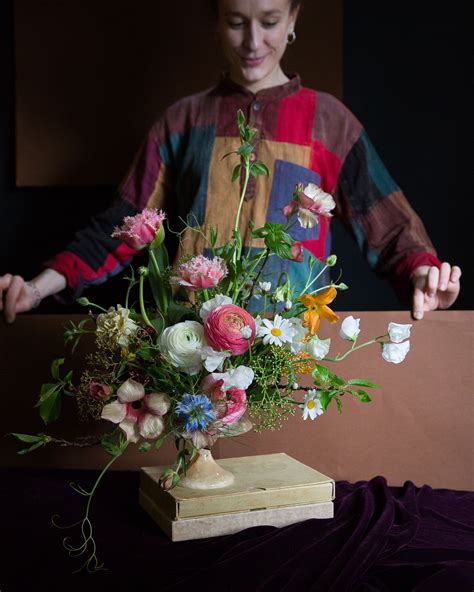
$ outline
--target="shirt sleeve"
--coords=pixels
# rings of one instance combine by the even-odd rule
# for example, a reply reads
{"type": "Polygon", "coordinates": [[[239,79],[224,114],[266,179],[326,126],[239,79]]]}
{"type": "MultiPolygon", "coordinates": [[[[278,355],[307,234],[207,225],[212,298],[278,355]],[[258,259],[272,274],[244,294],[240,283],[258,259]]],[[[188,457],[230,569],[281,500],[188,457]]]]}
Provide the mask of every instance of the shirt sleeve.
{"type": "Polygon", "coordinates": [[[360,128],[357,136],[348,149],[340,169],[335,193],[336,205],[336,214],[353,237],[377,276],[388,277],[401,300],[406,300],[411,292],[411,277],[417,266],[424,265],[432,265],[441,266],[435,250],[420,219],[386,169],[364,129],[360,128]]]}
{"type": "Polygon", "coordinates": [[[67,287],[57,298],[68,303],[79,297],[87,287],[103,283],[109,278],[121,272],[130,262],[137,252],[118,240],[111,237],[114,228],[121,225],[124,217],[134,215],[146,207],[165,208],[168,201],[172,201],[167,180],[167,168],[164,163],[161,146],[165,143],[165,123],[161,120],[152,127],[138,152],[128,173],[119,188],[119,195],[109,208],[93,218],[88,226],[78,231],[65,249],[50,260],[45,262],[43,266],[54,269],[66,277],[67,287]]]}

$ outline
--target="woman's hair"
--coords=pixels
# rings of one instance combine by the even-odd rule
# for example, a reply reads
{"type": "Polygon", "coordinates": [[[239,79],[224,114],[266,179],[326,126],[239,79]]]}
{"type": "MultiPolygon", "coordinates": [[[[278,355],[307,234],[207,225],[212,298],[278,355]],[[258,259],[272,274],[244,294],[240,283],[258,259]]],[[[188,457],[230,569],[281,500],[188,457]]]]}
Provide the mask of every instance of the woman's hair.
{"type": "MultiPolygon", "coordinates": [[[[296,10],[302,4],[302,0],[290,0],[290,12],[292,12],[296,10]]],[[[219,0],[210,0],[210,5],[213,13],[216,17],[218,14],[218,8],[219,0]]]]}

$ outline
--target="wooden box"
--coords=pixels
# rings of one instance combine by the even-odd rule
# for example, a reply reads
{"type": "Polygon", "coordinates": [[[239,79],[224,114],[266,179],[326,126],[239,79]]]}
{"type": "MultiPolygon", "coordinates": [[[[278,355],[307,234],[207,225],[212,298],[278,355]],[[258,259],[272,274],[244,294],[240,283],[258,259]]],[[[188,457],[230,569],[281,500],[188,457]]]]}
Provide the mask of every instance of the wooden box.
{"type": "Polygon", "coordinates": [[[333,518],[333,500],[335,496],[335,481],[283,453],[217,460],[221,466],[235,475],[234,485],[225,488],[210,490],[196,490],[178,486],[169,491],[164,491],[159,484],[159,479],[164,467],[141,468],[139,499],[142,506],[173,541],[186,540],[229,534],[254,526],[263,525],[282,526],[312,518],[333,518]]]}

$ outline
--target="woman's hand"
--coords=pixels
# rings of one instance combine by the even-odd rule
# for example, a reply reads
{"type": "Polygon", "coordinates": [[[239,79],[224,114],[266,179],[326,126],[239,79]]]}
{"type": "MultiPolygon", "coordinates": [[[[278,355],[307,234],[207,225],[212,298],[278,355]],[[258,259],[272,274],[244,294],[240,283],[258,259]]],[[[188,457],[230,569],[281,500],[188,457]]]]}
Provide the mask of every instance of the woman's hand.
{"type": "Polygon", "coordinates": [[[460,291],[460,285],[461,269],[457,266],[451,266],[448,262],[443,262],[440,269],[434,266],[421,266],[416,269],[412,277],[414,289],[412,303],[412,313],[414,318],[418,320],[422,319],[425,311],[430,311],[438,309],[447,309],[454,303],[457,298],[460,291]]]}
{"type": "Polygon", "coordinates": [[[26,312],[38,306],[41,300],[50,295],[55,294],[63,290],[66,286],[66,280],[64,276],[52,269],[47,268],[32,280],[27,282],[19,275],[6,274],[0,277],[0,312],[3,312],[6,322],[10,323],[14,322],[18,313],[26,312]]]}
{"type": "Polygon", "coordinates": [[[11,323],[15,321],[17,313],[26,312],[39,304],[40,297],[37,288],[32,284],[27,282],[19,275],[6,274],[0,277],[0,311],[3,311],[7,323],[11,323]]]}

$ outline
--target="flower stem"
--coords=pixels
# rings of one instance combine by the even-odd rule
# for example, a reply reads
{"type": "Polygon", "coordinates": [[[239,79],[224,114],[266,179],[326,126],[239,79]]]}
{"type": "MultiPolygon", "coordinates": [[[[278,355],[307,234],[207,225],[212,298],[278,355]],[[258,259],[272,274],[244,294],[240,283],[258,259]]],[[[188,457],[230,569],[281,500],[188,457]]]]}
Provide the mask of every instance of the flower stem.
{"type": "Polygon", "coordinates": [[[359,345],[356,347],[351,347],[348,351],[341,355],[339,353],[335,358],[329,357],[322,358],[325,361],[338,362],[343,360],[349,355],[355,351],[374,343],[378,343],[380,339],[386,336],[384,335],[375,338],[369,341],[359,345]]]}
{"type": "Polygon", "coordinates": [[[144,301],[144,289],[143,291],[144,283],[144,275],[140,275],[139,282],[139,300],[141,313],[144,320],[147,325],[153,327],[153,326],[147,314],[144,301]]]}
{"type": "MultiPolygon", "coordinates": [[[[243,185],[236,217],[234,227],[234,236],[236,236],[239,231],[240,221],[241,212],[250,176],[250,161],[248,157],[243,157],[245,172],[244,181],[243,185]]],[[[242,243],[240,239],[237,249],[234,249],[233,260],[234,266],[240,258],[242,249],[242,243]]]]}

